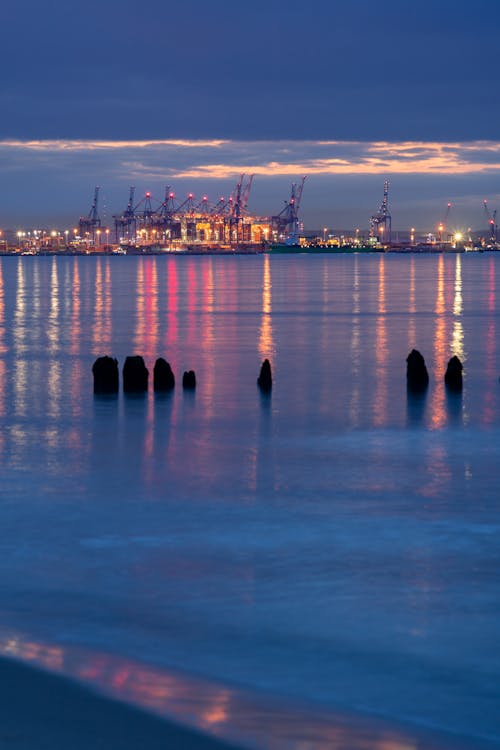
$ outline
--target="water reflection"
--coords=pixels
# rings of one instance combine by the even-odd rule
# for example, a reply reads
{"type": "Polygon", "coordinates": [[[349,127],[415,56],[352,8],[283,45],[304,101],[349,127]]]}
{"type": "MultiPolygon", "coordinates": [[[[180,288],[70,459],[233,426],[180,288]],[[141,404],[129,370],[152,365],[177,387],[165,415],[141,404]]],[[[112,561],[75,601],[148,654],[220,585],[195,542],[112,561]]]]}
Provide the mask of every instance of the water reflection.
{"type": "Polygon", "coordinates": [[[15,415],[24,417],[28,412],[28,406],[26,400],[26,391],[28,383],[28,364],[24,356],[26,348],[27,325],[26,318],[26,297],[25,274],[25,266],[24,259],[19,259],[17,266],[17,270],[13,338],[14,358],[13,371],[14,411],[15,415]]]}
{"type": "MultiPolygon", "coordinates": [[[[8,350],[5,340],[5,314],[4,291],[4,287],[2,263],[0,259],[0,385],[0,416],[4,416],[5,412],[6,384],[6,365],[4,357],[8,350]]],[[[2,455],[4,442],[3,437],[3,431],[0,431],[0,456],[2,455]]]]}
{"type": "Polygon", "coordinates": [[[0,261],[0,355],[6,354],[7,348],[5,341],[5,314],[4,291],[4,286],[2,265],[0,261]]]}
{"type": "Polygon", "coordinates": [[[33,314],[33,321],[37,323],[39,330],[42,322],[40,318],[41,307],[42,289],[40,274],[40,267],[36,263],[32,269],[33,277],[33,296],[31,302],[31,307],[33,314]]]}
{"type": "Polygon", "coordinates": [[[272,357],[274,349],[272,323],[272,285],[270,255],[266,254],[263,260],[262,297],[262,303],[261,322],[259,332],[259,352],[262,360],[268,358],[272,363],[272,357]]]}
{"type": "Polygon", "coordinates": [[[352,302],[352,326],[350,350],[351,354],[352,380],[351,396],[349,410],[349,422],[354,427],[359,426],[360,410],[360,381],[361,347],[360,304],[360,287],[359,256],[355,253],[354,260],[352,302]]]}
{"type": "Polygon", "coordinates": [[[409,315],[408,338],[408,350],[410,351],[414,348],[418,348],[416,340],[416,321],[415,316],[417,312],[416,305],[416,282],[415,278],[416,274],[415,257],[413,254],[410,259],[410,271],[409,276],[410,280],[409,291],[409,304],[408,309],[409,315]]]}
{"type": "Polygon", "coordinates": [[[51,355],[57,355],[60,348],[61,339],[59,325],[59,310],[60,306],[59,297],[59,290],[58,267],[57,258],[53,256],[51,265],[50,284],[50,298],[47,334],[49,343],[48,350],[51,355]]]}
{"type": "Polygon", "coordinates": [[[455,271],[454,296],[453,303],[453,313],[454,317],[452,339],[450,347],[452,355],[457,356],[462,362],[464,361],[463,334],[463,327],[461,319],[463,312],[462,281],[461,256],[456,254],[455,271]]]}
{"type": "Polygon", "coordinates": [[[158,353],[159,314],[158,305],[158,275],[157,260],[154,256],[153,258],[143,259],[144,263],[144,272],[143,276],[144,288],[141,292],[144,298],[144,314],[145,318],[143,328],[145,336],[142,342],[136,341],[136,350],[144,353],[146,360],[152,364],[158,353]]]}
{"type": "Polygon", "coordinates": [[[78,354],[80,349],[81,329],[81,320],[80,316],[81,306],[81,289],[80,280],[79,263],[75,260],[73,264],[73,272],[71,280],[72,293],[71,297],[72,307],[70,333],[70,352],[74,355],[78,354]]]}
{"type": "Polygon", "coordinates": [[[412,390],[407,390],[407,422],[409,425],[418,426],[423,424],[424,417],[427,400],[427,392],[425,391],[421,393],[410,391],[412,390]]]}
{"type": "Polygon", "coordinates": [[[426,462],[427,470],[424,475],[425,481],[417,491],[423,496],[427,498],[438,498],[446,496],[446,489],[449,487],[452,476],[452,470],[447,452],[445,446],[441,443],[429,442],[427,449],[427,458],[426,462]]]}
{"type": "Polygon", "coordinates": [[[375,340],[376,351],[375,355],[376,361],[376,366],[375,370],[376,378],[376,382],[374,402],[374,426],[381,426],[386,423],[388,416],[387,402],[388,396],[388,376],[387,369],[388,353],[386,319],[386,294],[385,271],[385,257],[382,253],[379,258],[378,279],[378,293],[377,297],[378,309],[378,313],[376,325],[376,342],[375,340]]]}
{"type": "Polygon", "coordinates": [[[60,359],[50,359],[48,363],[48,370],[46,374],[47,379],[48,401],[47,412],[50,417],[55,419],[59,417],[61,412],[61,394],[62,372],[62,365],[60,359]]]}
{"type": "Polygon", "coordinates": [[[136,706],[183,725],[195,728],[220,739],[245,746],[265,747],[269,750],[337,750],[354,747],[360,750],[443,750],[443,739],[424,734],[418,735],[409,728],[395,728],[381,720],[323,709],[306,708],[295,702],[282,702],[276,697],[251,693],[239,688],[229,687],[118,656],[76,647],[49,644],[34,640],[17,633],[7,633],[0,638],[0,653],[71,678],[90,686],[102,694],[136,706]]]}
{"type": "Polygon", "coordinates": [[[26,333],[26,299],[25,276],[25,268],[23,260],[19,260],[17,266],[16,290],[13,333],[14,347],[17,355],[23,353],[26,333]]]}
{"type": "Polygon", "coordinates": [[[187,270],[187,308],[188,312],[186,336],[186,340],[189,347],[194,347],[197,342],[197,311],[199,291],[198,290],[198,282],[197,267],[191,258],[187,270]]]}
{"type": "MultiPolygon", "coordinates": [[[[93,354],[97,356],[111,353],[110,350],[112,342],[112,307],[111,274],[109,263],[109,259],[96,258],[94,296],[93,354]]],[[[78,311],[74,310],[74,314],[78,311]]]]}
{"type": "Polygon", "coordinates": [[[444,370],[443,365],[447,359],[448,345],[446,330],[445,274],[445,257],[441,254],[438,259],[435,311],[434,354],[434,368],[431,372],[432,384],[432,390],[430,421],[433,428],[441,428],[446,422],[445,395],[443,381],[444,370]]]}
{"type": "MultiPolygon", "coordinates": [[[[497,380],[496,365],[496,353],[497,349],[496,342],[496,287],[495,264],[493,257],[489,257],[486,283],[488,292],[487,301],[487,308],[489,313],[486,326],[485,357],[485,373],[487,382],[493,384],[497,380]]],[[[488,387],[484,392],[483,416],[482,421],[486,424],[492,424],[496,418],[496,388],[488,387]]]]}
{"type": "Polygon", "coordinates": [[[169,259],[166,276],[167,284],[166,294],[167,318],[167,327],[166,332],[165,347],[167,351],[172,348],[177,344],[178,332],[177,334],[178,324],[178,309],[179,305],[178,294],[178,284],[177,265],[174,259],[169,259]]]}
{"type": "Polygon", "coordinates": [[[214,415],[215,406],[214,399],[217,380],[217,364],[216,359],[213,355],[213,348],[215,339],[214,328],[215,295],[214,284],[214,277],[213,258],[207,258],[201,268],[202,277],[201,282],[203,332],[202,347],[204,356],[203,361],[204,395],[207,417],[211,419],[214,415]]]}

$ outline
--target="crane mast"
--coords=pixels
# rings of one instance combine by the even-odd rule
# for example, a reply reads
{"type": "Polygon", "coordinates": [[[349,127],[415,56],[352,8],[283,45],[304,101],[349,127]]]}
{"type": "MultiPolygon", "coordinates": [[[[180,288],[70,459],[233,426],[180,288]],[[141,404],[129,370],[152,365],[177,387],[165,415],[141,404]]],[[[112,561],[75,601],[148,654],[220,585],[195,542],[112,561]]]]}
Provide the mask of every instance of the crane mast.
{"type": "Polygon", "coordinates": [[[285,202],[285,206],[280,213],[275,216],[271,217],[272,226],[277,233],[279,238],[284,236],[288,244],[297,244],[299,240],[299,226],[300,224],[298,215],[306,176],[303,176],[299,185],[292,183],[291,188],[290,198],[285,202]]]}
{"type": "Polygon", "coordinates": [[[444,219],[440,222],[438,226],[437,239],[440,244],[443,240],[443,233],[446,231],[448,220],[452,206],[451,202],[448,202],[444,217],[444,219]]]}
{"type": "Polygon", "coordinates": [[[489,235],[489,239],[492,244],[497,244],[497,232],[498,228],[496,222],[497,209],[495,209],[491,215],[489,208],[487,200],[484,200],[483,204],[485,213],[488,221],[489,235]]]}
{"type": "Polygon", "coordinates": [[[378,211],[378,212],[370,217],[370,237],[375,238],[381,242],[386,242],[390,244],[392,239],[392,218],[389,209],[389,182],[387,179],[384,183],[383,199],[378,211]]]}
{"type": "Polygon", "coordinates": [[[90,237],[92,242],[95,242],[95,238],[96,230],[100,228],[101,224],[101,220],[98,211],[99,193],[100,189],[97,185],[94,192],[94,198],[89,212],[86,217],[80,217],[79,222],[79,227],[80,235],[84,237],[90,237]]]}

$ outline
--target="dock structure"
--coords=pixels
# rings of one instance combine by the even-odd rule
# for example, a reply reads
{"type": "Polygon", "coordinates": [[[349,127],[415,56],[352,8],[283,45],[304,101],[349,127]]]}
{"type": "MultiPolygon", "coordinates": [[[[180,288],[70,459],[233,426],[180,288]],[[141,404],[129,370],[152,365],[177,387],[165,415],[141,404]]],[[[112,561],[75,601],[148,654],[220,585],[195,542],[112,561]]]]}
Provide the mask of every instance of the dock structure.
{"type": "Polygon", "coordinates": [[[248,202],[253,179],[253,175],[241,174],[232,194],[226,199],[223,195],[213,204],[205,194],[199,200],[192,192],[183,200],[179,200],[168,185],[163,200],[156,200],[149,191],[134,205],[134,187],[130,188],[129,200],[123,213],[114,216],[115,228],[115,241],[117,245],[143,247],[180,247],[193,246],[208,247],[212,246],[259,245],[273,239],[273,224],[270,219],[251,216],[248,211],[248,202]]]}

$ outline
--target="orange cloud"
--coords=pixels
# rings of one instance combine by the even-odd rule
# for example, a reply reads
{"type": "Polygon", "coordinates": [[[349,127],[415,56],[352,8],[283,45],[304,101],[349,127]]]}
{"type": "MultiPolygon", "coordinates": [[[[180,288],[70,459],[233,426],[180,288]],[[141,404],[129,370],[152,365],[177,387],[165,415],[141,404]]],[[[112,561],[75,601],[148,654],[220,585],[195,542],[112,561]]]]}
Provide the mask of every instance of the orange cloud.
{"type": "Polygon", "coordinates": [[[152,139],[148,140],[29,140],[0,140],[0,153],[17,155],[26,152],[61,154],[70,153],[81,155],[103,152],[113,154],[114,163],[122,172],[131,167],[136,175],[167,179],[180,178],[229,179],[245,171],[261,176],[283,176],[300,174],[321,175],[387,175],[408,174],[451,175],[494,172],[500,170],[500,141],[445,142],[406,141],[402,142],[376,141],[236,141],[220,139],[193,140],[189,139],[152,139]],[[212,161],[213,152],[217,151],[217,161],[212,161]]]}

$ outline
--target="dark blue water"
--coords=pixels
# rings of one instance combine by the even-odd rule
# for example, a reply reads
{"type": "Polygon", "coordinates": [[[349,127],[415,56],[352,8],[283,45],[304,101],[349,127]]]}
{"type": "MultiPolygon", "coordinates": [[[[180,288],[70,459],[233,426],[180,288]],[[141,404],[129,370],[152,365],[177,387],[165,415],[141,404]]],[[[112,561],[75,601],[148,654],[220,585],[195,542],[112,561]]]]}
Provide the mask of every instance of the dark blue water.
{"type": "Polygon", "coordinates": [[[29,632],[34,640],[99,650],[274,694],[438,728],[463,737],[500,740],[500,509],[500,350],[500,259],[493,254],[411,257],[374,255],[292,257],[2,258],[0,264],[0,460],[1,471],[0,578],[1,623],[8,633],[29,632]],[[169,359],[179,382],[172,397],[94,398],[91,367],[96,355],[110,354],[119,358],[142,353],[150,370],[159,355],[169,359]],[[413,346],[425,355],[431,382],[424,398],[407,399],[404,360],[413,346]],[[446,362],[455,353],[465,363],[464,393],[449,397],[442,383],[446,362]],[[262,358],[270,357],[275,381],[271,398],[261,397],[255,382],[262,358]],[[183,369],[195,369],[198,383],[195,394],[182,393],[180,382],[183,369]]]}

